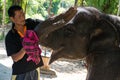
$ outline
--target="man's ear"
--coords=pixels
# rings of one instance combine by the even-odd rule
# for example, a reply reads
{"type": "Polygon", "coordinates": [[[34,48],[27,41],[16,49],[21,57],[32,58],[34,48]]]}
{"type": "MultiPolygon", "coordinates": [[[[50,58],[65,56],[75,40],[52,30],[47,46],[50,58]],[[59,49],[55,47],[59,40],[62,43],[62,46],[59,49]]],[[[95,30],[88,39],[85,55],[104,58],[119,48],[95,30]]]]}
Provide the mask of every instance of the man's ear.
{"type": "Polygon", "coordinates": [[[13,17],[10,17],[10,19],[12,22],[16,22],[15,21],[13,17]]]}

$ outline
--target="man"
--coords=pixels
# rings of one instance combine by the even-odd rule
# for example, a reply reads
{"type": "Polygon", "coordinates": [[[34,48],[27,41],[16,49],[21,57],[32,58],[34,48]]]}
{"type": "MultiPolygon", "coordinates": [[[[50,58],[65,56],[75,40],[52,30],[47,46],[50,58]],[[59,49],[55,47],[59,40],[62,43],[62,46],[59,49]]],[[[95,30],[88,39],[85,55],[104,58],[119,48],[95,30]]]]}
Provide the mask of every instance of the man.
{"type": "MultiPolygon", "coordinates": [[[[11,30],[10,30],[6,36],[5,41],[6,48],[7,54],[7,55],[12,57],[14,64],[13,62],[12,69],[12,80],[37,80],[41,79],[38,77],[40,77],[39,72],[40,74],[39,69],[39,67],[43,66],[43,62],[40,54],[41,52],[40,47],[39,49],[37,45],[37,48],[33,44],[35,42],[37,42],[33,40],[30,39],[36,38],[37,41],[39,40],[36,37],[36,34],[34,32],[34,28],[40,23],[44,21],[37,20],[27,19],[25,21],[25,15],[22,8],[20,6],[14,5],[12,6],[8,9],[8,14],[10,18],[10,19],[13,23],[11,30]],[[28,43],[25,42],[29,41],[28,42],[28,43]],[[30,45],[29,43],[30,41],[30,45]],[[32,47],[31,45],[32,43],[32,47]],[[30,37],[31,36],[33,37],[30,37]],[[36,54],[38,55],[35,55],[36,54]]],[[[61,16],[65,16],[65,20],[68,21],[72,18],[75,13],[71,13],[66,12],[66,13],[61,16]],[[72,14],[72,16],[70,15],[72,14]]],[[[67,11],[71,12],[70,10],[67,11]]],[[[74,11],[73,9],[72,11],[74,11]]]]}
{"type": "Polygon", "coordinates": [[[23,47],[22,42],[25,34],[27,30],[33,30],[37,24],[38,24],[43,21],[29,19],[25,20],[25,15],[22,8],[20,6],[14,5],[15,6],[11,6],[8,11],[8,16],[9,14],[10,19],[13,23],[12,29],[10,30],[6,36],[5,41],[6,48],[7,54],[7,55],[12,57],[14,64],[13,62],[12,69],[12,80],[37,80],[41,79],[39,78],[40,76],[39,67],[43,65],[42,59],[40,54],[39,56],[40,60],[39,63],[35,64],[35,62],[31,61],[33,60],[27,61],[28,55],[27,56],[26,51],[23,47]]]}

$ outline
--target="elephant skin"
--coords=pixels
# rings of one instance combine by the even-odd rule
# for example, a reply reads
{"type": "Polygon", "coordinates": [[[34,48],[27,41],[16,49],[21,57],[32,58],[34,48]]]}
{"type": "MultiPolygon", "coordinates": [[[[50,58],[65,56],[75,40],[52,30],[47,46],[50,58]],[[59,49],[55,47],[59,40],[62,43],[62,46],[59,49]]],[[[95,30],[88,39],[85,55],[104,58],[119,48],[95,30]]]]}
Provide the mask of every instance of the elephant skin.
{"type": "MultiPolygon", "coordinates": [[[[81,59],[85,58],[87,63],[88,69],[86,80],[120,80],[120,53],[119,42],[120,42],[119,38],[120,22],[120,18],[116,16],[111,15],[100,12],[98,9],[91,7],[78,7],[77,10],[77,12],[71,20],[66,23],[60,23],[56,25],[53,25],[53,23],[46,25],[44,23],[45,28],[44,29],[43,24],[38,25],[35,30],[38,34],[40,40],[39,40],[41,45],[49,48],[53,49],[53,54],[52,52],[50,63],[51,63],[60,58],[73,59],[81,59]],[[45,37],[41,40],[41,36],[45,37]],[[42,34],[47,33],[44,35],[42,34]]],[[[48,20],[42,21],[44,22],[47,21],[47,23],[52,21],[48,20]]]]}

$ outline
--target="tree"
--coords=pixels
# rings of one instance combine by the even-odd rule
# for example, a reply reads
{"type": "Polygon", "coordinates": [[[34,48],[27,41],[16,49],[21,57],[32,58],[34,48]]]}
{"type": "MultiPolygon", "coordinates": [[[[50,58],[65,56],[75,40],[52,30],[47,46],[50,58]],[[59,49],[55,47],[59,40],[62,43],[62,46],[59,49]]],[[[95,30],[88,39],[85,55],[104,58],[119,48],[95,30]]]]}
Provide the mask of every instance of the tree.
{"type": "Polygon", "coordinates": [[[84,0],[75,0],[74,6],[84,6],[84,0]]]}
{"type": "Polygon", "coordinates": [[[4,0],[3,10],[2,23],[2,27],[4,27],[5,21],[6,17],[5,19],[6,15],[5,17],[6,11],[6,0],[4,0]]]}
{"type": "Polygon", "coordinates": [[[120,12],[120,0],[119,0],[118,9],[117,16],[119,16],[120,12]]]}
{"type": "Polygon", "coordinates": [[[87,6],[91,6],[95,7],[105,13],[110,14],[115,14],[116,16],[117,12],[118,0],[84,0],[84,5],[87,6]]]}
{"type": "Polygon", "coordinates": [[[51,17],[52,16],[51,12],[52,4],[52,0],[50,0],[49,6],[47,12],[48,10],[48,17],[51,17]]]}

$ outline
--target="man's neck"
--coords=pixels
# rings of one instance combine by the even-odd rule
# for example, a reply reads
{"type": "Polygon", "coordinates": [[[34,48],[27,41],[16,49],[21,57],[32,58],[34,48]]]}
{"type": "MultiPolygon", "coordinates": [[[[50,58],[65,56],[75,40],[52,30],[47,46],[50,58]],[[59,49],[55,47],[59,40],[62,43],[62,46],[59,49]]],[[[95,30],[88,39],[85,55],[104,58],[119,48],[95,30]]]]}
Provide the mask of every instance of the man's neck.
{"type": "Polygon", "coordinates": [[[24,29],[24,25],[15,25],[15,27],[14,28],[19,31],[23,31],[24,29]]]}
{"type": "Polygon", "coordinates": [[[24,36],[26,32],[26,26],[15,26],[15,28],[20,36],[23,37],[24,37],[24,36]]]}

